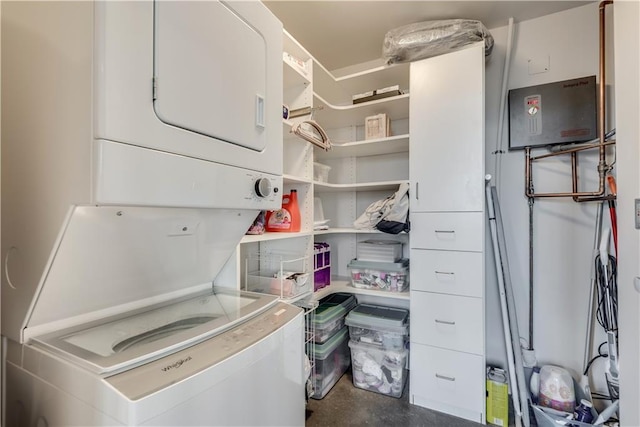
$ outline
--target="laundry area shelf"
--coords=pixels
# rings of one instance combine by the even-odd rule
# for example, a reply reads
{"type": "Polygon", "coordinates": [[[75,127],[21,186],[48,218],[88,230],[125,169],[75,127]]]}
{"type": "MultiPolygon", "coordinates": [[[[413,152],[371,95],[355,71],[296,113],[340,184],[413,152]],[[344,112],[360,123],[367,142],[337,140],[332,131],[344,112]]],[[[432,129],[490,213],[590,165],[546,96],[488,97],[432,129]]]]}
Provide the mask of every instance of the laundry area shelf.
{"type": "Polygon", "coordinates": [[[367,140],[355,141],[343,143],[333,143],[331,151],[318,151],[315,157],[319,160],[358,156],[371,156],[405,152],[409,152],[409,134],[401,134],[387,137],[367,140]]]}
{"type": "Polygon", "coordinates": [[[321,193],[355,191],[382,191],[389,190],[396,191],[399,185],[408,182],[406,181],[397,181],[375,182],[348,184],[332,184],[314,181],[315,192],[321,193]]]}
{"type": "Polygon", "coordinates": [[[390,120],[395,120],[407,118],[409,114],[409,94],[404,94],[382,99],[351,105],[333,105],[316,92],[314,92],[314,107],[323,107],[317,111],[316,119],[324,123],[331,123],[331,126],[337,128],[349,126],[356,124],[363,124],[366,117],[382,113],[386,113],[390,120]]]}
{"type": "Polygon", "coordinates": [[[259,235],[244,235],[240,243],[240,244],[253,243],[295,238],[303,237],[307,237],[312,235],[312,233],[308,231],[302,231],[300,232],[267,232],[263,234],[259,235]]]}
{"type": "Polygon", "coordinates": [[[306,85],[310,84],[309,78],[302,73],[289,63],[285,61],[283,61],[284,84],[283,88],[286,90],[296,86],[306,84],[306,85]]]}
{"type": "Polygon", "coordinates": [[[327,71],[319,62],[314,61],[313,74],[313,83],[315,92],[322,94],[327,101],[335,105],[343,105],[351,103],[351,95],[367,92],[376,89],[397,85],[402,91],[409,88],[409,63],[386,65],[383,60],[380,59],[333,71],[327,71]]]}
{"type": "Polygon", "coordinates": [[[315,235],[336,234],[384,234],[383,232],[376,230],[367,230],[352,228],[330,228],[326,230],[315,230],[314,233],[315,235]]]}
{"type": "Polygon", "coordinates": [[[315,292],[314,294],[314,298],[319,300],[325,296],[335,293],[340,292],[350,293],[356,295],[363,295],[388,298],[390,299],[405,300],[410,300],[410,294],[408,291],[402,292],[390,292],[357,288],[350,285],[350,280],[346,278],[337,278],[332,280],[330,285],[315,292]]]}
{"type": "MultiPolygon", "coordinates": [[[[337,293],[348,293],[365,302],[373,301],[381,305],[408,308],[410,293],[353,287],[349,262],[357,257],[357,249],[363,241],[374,239],[399,241],[404,244],[406,258],[409,246],[409,236],[406,232],[399,235],[386,234],[374,229],[361,230],[353,227],[354,221],[364,213],[367,206],[396,192],[399,186],[409,182],[409,95],[405,94],[352,105],[352,95],[386,87],[398,85],[403,91],[409,88],[409,65],[387,66],[378,62],[342,70],[337,77],[326,70],[285,31],[283,43],[284,51],[312,66],[308,83],[298,68],[310,69],[301,63],[289,64],[287,55],[283,55],[284,95],[283,103],[291,110],[312,108],[313,114],[283,120],[283,196],[293,189],[297,190],[301,217],[301,233],[273,232],[260,235],[244,236],[234,258],[228,262],[228,269],[232,272],[242,271],[247,258],[254,254],[269,258],[280,252],[295,253],[308,256],[311,265],[306,265],[304,271],[314,271],[313,286],[325,286],[312,294],[296,295],[297,304],[318,301],[325,296],[337,293]],[[330,150],[324,150],[291,133],[292,126],[311,119],[317,122],[328,135],[333,144],[330,150]],[[364,140],[366,117],[382,113],[389,117],[391,130],[386,137],[364,140]],[[313,230],[314,223],[332,227],[325,230],[313,230]]],[[[243,280],[251,280],[264,287],[267,280],[271,289],[273,275],[248,272],[246,268],[243,280]]],[[[307,320],[312,319],[314,315],[311,308],[307,320]]],[[[296,302],[289,298],[281,298],[287,302],[296,302]]]]}
{"type": "Polygon", "coordinates": [[[309,184],[313,181],[311,179],[287,174],[283,174],[283,180],[285,184],[294,184],[298,183],[303,184],[309,184]]]}

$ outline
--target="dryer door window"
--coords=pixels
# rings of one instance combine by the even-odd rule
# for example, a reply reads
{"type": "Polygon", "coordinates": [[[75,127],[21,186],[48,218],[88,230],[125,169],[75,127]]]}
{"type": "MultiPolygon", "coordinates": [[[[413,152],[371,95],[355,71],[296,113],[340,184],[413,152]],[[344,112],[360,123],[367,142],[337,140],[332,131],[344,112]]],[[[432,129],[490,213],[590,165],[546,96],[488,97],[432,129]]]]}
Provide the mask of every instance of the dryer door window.
{"type": "Polygon", "coordinates": [[[154,107],[156,115],[165,123],[258,151],[262,150],[266,145],[265,119],[264,114],[266,90],[266,42],[254,23],[249,23],[224,4],[212,1],[181,2],[177,1],[155,1],[154,41],[154,107]]]}

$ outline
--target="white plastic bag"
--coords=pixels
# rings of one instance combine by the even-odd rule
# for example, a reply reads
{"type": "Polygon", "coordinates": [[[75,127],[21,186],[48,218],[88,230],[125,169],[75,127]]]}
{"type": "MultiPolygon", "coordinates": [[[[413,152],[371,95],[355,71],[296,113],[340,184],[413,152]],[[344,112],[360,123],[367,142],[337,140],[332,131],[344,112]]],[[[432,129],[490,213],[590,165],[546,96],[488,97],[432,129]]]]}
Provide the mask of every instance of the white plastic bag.
{"type": "Polygon", "coordinates": [[[493,37],[480,21],[463,19],[426,21],[407,25],[391,30],[385,35],[383,46],[383,58],[388,64],[408,62],[440,55],[466,45],[480,41],[485,41],[485,56],[490,56],[494,43],[493,37]]]}

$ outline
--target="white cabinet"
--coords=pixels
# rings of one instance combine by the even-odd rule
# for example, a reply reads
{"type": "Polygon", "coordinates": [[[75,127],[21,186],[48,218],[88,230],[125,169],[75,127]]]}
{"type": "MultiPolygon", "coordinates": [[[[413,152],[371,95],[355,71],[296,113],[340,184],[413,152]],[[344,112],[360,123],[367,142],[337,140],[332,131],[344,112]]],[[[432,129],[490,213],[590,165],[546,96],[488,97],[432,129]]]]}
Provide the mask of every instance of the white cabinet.
{"type": "Polygon", "coordinates": [[[411,313],[410,402],[478,422],[485,423],[484,231],[485,227],[484,199],[484,51],[481,43],[458,51],[412,63],[410,73],[411,110],[410,119],[410,163],[411,199],[411,284],[410,307],[411,313]]]}
{"type": "Polygon", "coordinates": [[[411,98],[410,102],[411,116],[411,162],[412,180],[411,204],[412,212],[439,211],[482,211],[484,204],[484,180],[477,180],[478,176],[483,177],[484,166],[484,72],[480,72],[479,67],[484,67],[484,54],[481,48],[475,47],[411,63],[411,98]]]}

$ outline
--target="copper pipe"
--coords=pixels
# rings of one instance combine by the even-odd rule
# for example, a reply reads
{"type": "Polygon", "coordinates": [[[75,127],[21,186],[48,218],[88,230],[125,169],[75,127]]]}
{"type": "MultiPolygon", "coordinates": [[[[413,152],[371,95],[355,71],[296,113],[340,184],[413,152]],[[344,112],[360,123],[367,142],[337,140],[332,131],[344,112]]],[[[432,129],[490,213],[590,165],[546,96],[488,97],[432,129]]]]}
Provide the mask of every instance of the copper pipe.
{"type": "MultiPolygon", "coordinates": [[[[599,73],[600,77],[599,94],[599,108],[598,115],[599,121],[598,125],[599,129],[599,140],[602,145],[605,140],[605,121],[606,117],[605,102],[606,76],[606,69],[605,64],[606,60],[605,53],[605,6],[613,3],[613,0],[603,0],[599,6],[599,73]]],[[[601,161],[604,162],[605,154],[604,147],[600,146],[600,153],[601,161]]]]}
{"type": "Polygon", "coordinates": [[[557,152],[531,157],[531,148],[526,146],[525,163],[525,195],[530,198],[555,197],[571,197],[577,202],[615,199],[615,195],[609,196],[605,195],[606,188],[605,183],[606,175],[610,168],[606,163],[606,146],[615,144],[615,141],[605,141],[605,124],[606,120],[605,97],[606,80],[605,33],[605,7],[613,2],[613,0],[604,0],[599,5],[599,74],[600,78],[598,106],[598,143],[586,145],[557,152]],[[556,193],[536,193],[532,191],[532,162],[541,159],[563,154],[571,154],[572,172],[572,192],[556,193]],[[598,172],[599,178],[598,190],[591,192],[578,192],[577,157],[578,152],[595,148],[599,150],[598,172]]]}
{"type": "Polygon", "coordinates": [[[585,145],[555,152],[532,157],[531,160],[534,161],[545,158],[552,157],[559,155],[572,153],[576,152],[583,151],[595,148],[599,148],[602,145],[606,146],[615,144],[615,140],[610,141],[606,141],[603,143],[598,143],[585,145]]]}

